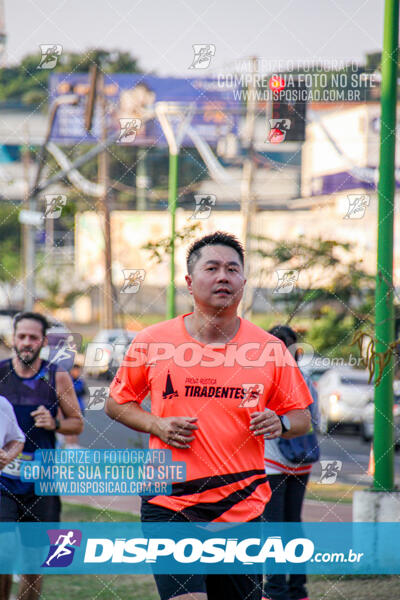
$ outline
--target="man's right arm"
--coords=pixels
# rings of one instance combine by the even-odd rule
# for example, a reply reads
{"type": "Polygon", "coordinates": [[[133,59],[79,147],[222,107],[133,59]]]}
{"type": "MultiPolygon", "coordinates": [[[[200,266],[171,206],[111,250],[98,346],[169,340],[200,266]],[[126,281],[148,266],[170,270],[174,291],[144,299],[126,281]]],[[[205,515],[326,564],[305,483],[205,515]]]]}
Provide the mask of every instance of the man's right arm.
{"type": "Polygon", "coordinates": [[[183,449],[190,447],[190,443],[194,440],[193,431],[197,429],[196,422],[198,418],[184,417],[159,417],[142,409],[140,405],[134,401],[128,402],[121,404],[117,402],[110,396],[106,402],[105,411],[110,418],[132,429],[143,432],[148,433],[157,437],[167,444],[173,447],[183,449]]]}

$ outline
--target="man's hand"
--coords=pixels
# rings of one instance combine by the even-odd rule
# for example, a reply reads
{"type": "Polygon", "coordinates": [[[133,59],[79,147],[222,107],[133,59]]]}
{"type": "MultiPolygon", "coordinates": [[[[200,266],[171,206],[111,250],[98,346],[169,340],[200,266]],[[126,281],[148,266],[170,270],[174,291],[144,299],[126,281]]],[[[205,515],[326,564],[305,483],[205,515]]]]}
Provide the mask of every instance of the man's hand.
{"type": "Polygon", "coordinates": [[[153,434],[172,447],[183,449],[190,448],[190,444],[195,438],[192,432],[198,428],[196,424],[197,418],[193,417],[166,417],[164,418],[159,418],[154,425],[151,432],[153,434]]]}
{"type": "Polygon", "coordinates": [[[264,412],[256,411],[251,414],[250,429],[254,434],[256,436],[264,435],[269,439],[279,438],[282,434],[282,427],[280,419],[275,412],[267,408],[264,412]]]}
{"type": "Polygon", "coordinates": [[[12,440],[5,444],[5,445],[0,451],[0,471],[10,463],[22,452],[24,447],[24,443],[16,440],[12,440]]]}
{"type": "Polygon", "coordinates": [[[10,462],[10,458],[7,452],[2,449],[0,449],[0,470],[1,470],[10,462]]]}
{"type": "Polygon", "coordinates": [[[49,410],[42,405],[41,405],[35,410],[30,413],[33,418],[34,416],[34,424],[36,427],[45,429],[51,431],[55,431],[56,427],[55,419],[52,416],[49,410]]]}

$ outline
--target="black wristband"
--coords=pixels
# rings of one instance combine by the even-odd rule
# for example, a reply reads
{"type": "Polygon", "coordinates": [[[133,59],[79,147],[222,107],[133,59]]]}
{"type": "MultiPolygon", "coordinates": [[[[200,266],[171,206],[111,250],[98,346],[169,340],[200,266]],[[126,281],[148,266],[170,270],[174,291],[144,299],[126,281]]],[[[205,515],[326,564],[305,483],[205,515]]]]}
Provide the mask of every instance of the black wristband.
{"type": "Polygon", "coordinates": [[[280,420],[282,428],[282,434],[286,433],[287,432],[291,429],[291,425],[289,420],[287,416],[285,415],[277,415],[280,420]]]}
{"type": "Polygon", "coordinates": [[[58,431],[60,429],[61,425],[60,420],[56,417],[54,418],[55,424],[55,431],[58,431]]]}

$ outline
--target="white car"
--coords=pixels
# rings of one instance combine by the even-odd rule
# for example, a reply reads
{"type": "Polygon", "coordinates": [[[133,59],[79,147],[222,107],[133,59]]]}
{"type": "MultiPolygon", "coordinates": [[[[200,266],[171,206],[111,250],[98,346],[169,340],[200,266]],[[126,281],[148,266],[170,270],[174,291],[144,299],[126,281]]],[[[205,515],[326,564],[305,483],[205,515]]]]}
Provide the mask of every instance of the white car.
{"type": "Polygon", "coordinates": [[[318,381],[317,386],[319,399],[320,421],[320,429],[322,433],[327,433],[334,428],[335,429],[341,425],[351,425],[359,427],[363,419],[364,413],[373,392],[373,383],[369,384],[369,372],[342,366],[329,369],[318,381]]]}
{"type": "MultiPolygon", "coordinates": [[[[369,442],[373,439],[374,429],[374,393],[373,390],[371,396],[363,414],[362,420],[360,424],[360,435],[365,442],[369,442]]],[[[394,444],[396,449],[400,449],[400,381],[393,381],[394,398],[393,411],[394,433],[394,444]]]]}

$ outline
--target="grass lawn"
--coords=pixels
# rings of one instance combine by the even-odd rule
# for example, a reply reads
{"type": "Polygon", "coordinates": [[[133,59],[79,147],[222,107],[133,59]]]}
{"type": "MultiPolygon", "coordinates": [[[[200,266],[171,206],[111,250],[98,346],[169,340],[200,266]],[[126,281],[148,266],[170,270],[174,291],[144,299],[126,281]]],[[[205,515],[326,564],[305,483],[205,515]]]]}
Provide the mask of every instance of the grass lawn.
{"type": "Polygon", "coordinates": [[[139,521],[139,516],[129,513],[111,510],[107,508],[103,510],[84,505],[63,502],[61,520],[65,522],[126,522],[139,521]]]}
{"type": "MultiPolygon", "coordinates": [[[[153,578],[148,575],[81,575],[77,576],[69,575],[54,575],[45,577],[43,591],[42,600],[159,600],[153,578]]],[[[310,600],[395,600],[399,599],[400,576],[331,576],[313,575],[308,578],[308,589],[310,600]]]]}
{"type": "MultiPolygon", "coordinates": [[[[111,575],[49,575],[44,578],[42,600],[159,600],[153,577],[149,575],[111,575]]],[[[310,575],[308,579],[309,600],[397,600],[400,596],[400,576],[370,576],[310,575]]],[[[138,517],[129,513],[124,513],[116,511],[104,511],[83,505],[63,503],[62,520],[73,522],[98,522],[137,521],[138,517]]],[[[342,485],[324,486],[316,484],[310,486],[313,499],[318,494],[321,499],[328,500],[326,488],[330,487],[329,494],[329,500],[348,501],[347,497],[350,491],[342,488],[350,488],[342,485]]],[[[13,594],[17,592],[17,586],[13,584],[13,594]]]]}
{"type": "Polygon", "coordinates": [[[307,484],[306,493],[306,498],[311,500],[329,502],[352,503],[353,494],[356,490],[365,489],[365,486],[360,486],[336,483],[327,485],[321,484],[311,481],[307,484]]]}
{"type": "Polygon", "coordinates": [[[308,591],[310,600],[396,600],[400,597],[400,576],[349,576],[331,575],[327,576],[319,575],[310,575],[308,581],[308,591]]]}

